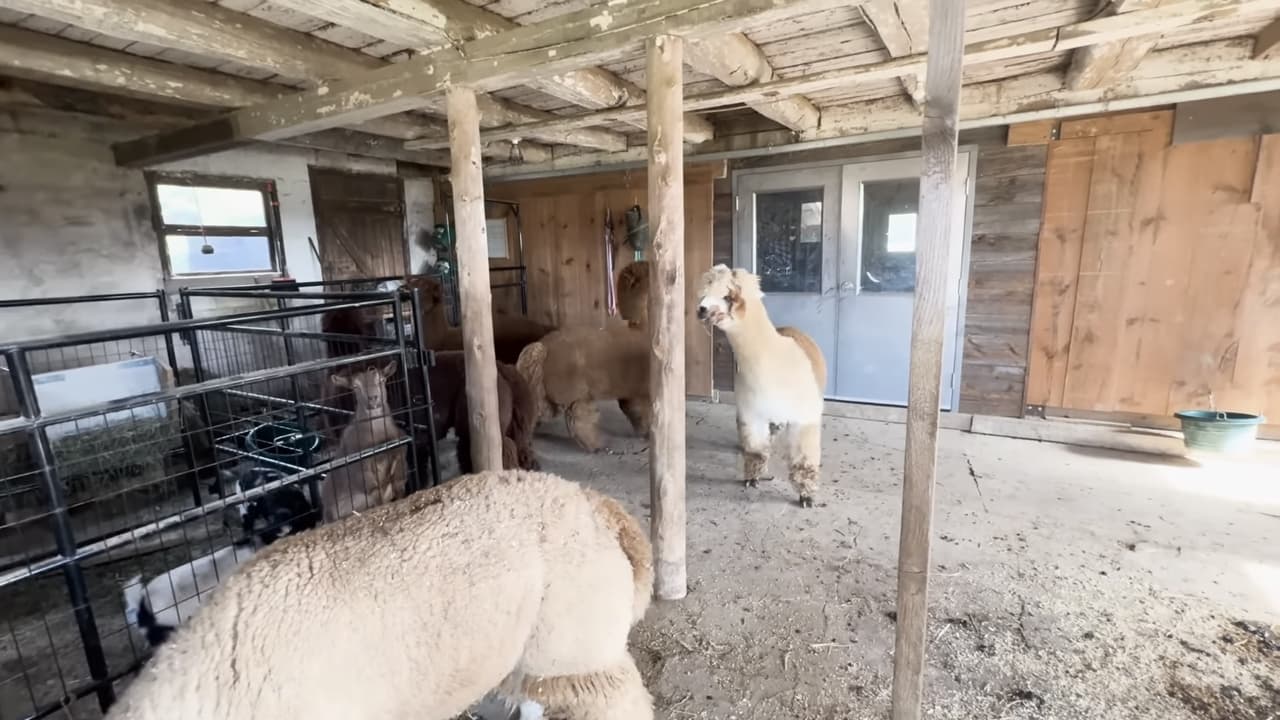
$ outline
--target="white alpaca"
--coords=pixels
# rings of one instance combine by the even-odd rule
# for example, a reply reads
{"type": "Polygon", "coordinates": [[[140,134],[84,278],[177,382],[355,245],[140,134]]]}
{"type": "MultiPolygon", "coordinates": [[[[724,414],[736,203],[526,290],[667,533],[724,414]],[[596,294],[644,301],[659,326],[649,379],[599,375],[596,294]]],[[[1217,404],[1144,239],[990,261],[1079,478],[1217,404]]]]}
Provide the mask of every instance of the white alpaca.
{"type": "Polygon", "coordinates": [[[823,392],[826,382],[826,365],[820,349],[809,336],[792,327],[774,328],[764,305],[758,277],[742,269],[731,269],[723,264],[715,266],[702,277],[697,313],[698,318],[724,331],[731,344],[737,365],[734,392],[737,402],[737,422],[744,459],[744,481],[751,488],[766,476],[772,436],[781,432],[785,439],[790,481],[798,492],[801,507],[812,507],[819,481],[823,392]]]}

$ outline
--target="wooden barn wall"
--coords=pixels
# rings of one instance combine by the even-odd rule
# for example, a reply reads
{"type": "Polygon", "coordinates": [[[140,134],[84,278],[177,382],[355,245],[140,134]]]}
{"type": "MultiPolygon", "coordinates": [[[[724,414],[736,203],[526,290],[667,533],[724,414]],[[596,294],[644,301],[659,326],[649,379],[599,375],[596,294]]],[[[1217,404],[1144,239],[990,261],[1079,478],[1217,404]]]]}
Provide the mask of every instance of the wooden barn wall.
{"type": "Polygon", "coordinates": [[[1061,123],[1060,138],[1049,145],[1045,222],[1040,239],[1026,402],[1054,409],[1164,417],[1180,409],[1216,407],[1280,417],[1280,135],[1246,136],[1170,146],[1173,111],[1117,115],[1061,123]]]}
{"type": "MultiPolygon", "coordinates": [[[[1022,415],[1036,249],[1040,225],[1046,151],[1044,146],[1007,147],[1005,128],[992,128],[961,133],[960,143],[977,148],[975,202],[968,274],[960,412],[1013,416],[1022,415]]],[[[920,151],[920,140],[915,138],[839,147],[738,160],[731,165],[733,170],[836,160],[870,159],[889,154],[920,151]]],[[[717,262],[731,262],[733,199],[729,181],[716,183],[714,256],[717,262]]],[[[717,332],[715,388],[733,390],[733,367],[730,349],[717,332]]]]}
{"type": "MultiPolygon", "coordinates": [[[[633,204],[642,207],[647,222],[647,178],[643,169],[557,178],[497,183],[486,188],[486,197],[518,203],[524,240],[524,261],[527,267],[529,316],[536,320],[558,326],[574,324],[602,325],[607,319],[604,243],[605,208],[612,210],[614,232],[620,240],[625,234],[625,213],[633,204]]],[[[687,307],[694,307],[694,285],[700,275],[712,264],[713,175],[720,166],[691,165],[685,169],[685,262],[687,307]]],[[[712,386],[712,338],[701,325],[689,319],[686,331],[687,392],[695,396],[710,396],[712,386]]],[[[615,262],[615,274],[634,259],[630,246],[624,246],[615,262]]]]}

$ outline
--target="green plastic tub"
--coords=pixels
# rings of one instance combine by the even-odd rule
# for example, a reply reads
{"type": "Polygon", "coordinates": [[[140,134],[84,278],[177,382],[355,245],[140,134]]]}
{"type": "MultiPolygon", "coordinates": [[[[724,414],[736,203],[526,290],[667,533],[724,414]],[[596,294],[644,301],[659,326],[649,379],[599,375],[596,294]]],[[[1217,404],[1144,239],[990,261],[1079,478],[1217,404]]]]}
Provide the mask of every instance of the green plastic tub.
{"type": "Polygon", "coordinates": [[[1252,448],[1257,438],[1258,428],[1266,420],[1263,416],[1246,413],[1205,410],[1189,410],[1174,413],[1180,421],[1184,437],[1184,444],[1190,450],[1206,451],[1232,454],[1245,452],[1252,448]]]}

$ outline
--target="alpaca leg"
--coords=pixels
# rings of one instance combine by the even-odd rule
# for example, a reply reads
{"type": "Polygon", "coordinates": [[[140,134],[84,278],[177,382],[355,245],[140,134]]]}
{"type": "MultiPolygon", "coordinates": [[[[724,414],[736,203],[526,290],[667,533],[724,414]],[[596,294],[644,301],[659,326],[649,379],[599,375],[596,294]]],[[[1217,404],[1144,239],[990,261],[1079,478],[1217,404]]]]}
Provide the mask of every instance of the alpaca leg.
{"type": "Polygon", "coordinates": [[[503,436],[502,441],[502,455],[503,469],[508,470],[520,468],[518,452],[515,442],[511,438],[503,436]]]}
{"type": "Polygon", "coordinates": [[[797,424],[793,423],[786,428],[789,463],[789,480],[799,493],[799,504],[803,507],[812,507],[818,489],[821,452],[821,423],[797,424]]]}
{"type": "Polygon", "coordinates": [[[633,659],[628,653],[621,662],[600,672],[580,675],[546,678],[525,677],[522,693],[529,699],[541,705],[546,717],[568,720],[653,720],[653,699],[645,687],[633,659]]]}
{"type": "Polygon", "coordinates": [[[597,406],[594,402],[587,400],[575,402],[567,407],[565,411],[566,424],[570,434],[581,447],[589,452],[595,452],[601,448],[602,444],[599,434],[598,422],[599,414],[597,406]]]}
{"type": "Polygon", "coordinates": [[[768,423],[762,422],[750,422],[738,417],[738,427],[744,462],[744,470],[743,475],[745,484],[749,487],[755,487],[761,480],[768,481],[773,478],[767,476],[771,437],[768,423]]]}
{"type": "Polygon", "coordinates": [[[619,398],[618,403],[621,410],[628,419],[635,432],[642,436],[647,436],[650,428],[650,407],[647,399],[619,398]]]}

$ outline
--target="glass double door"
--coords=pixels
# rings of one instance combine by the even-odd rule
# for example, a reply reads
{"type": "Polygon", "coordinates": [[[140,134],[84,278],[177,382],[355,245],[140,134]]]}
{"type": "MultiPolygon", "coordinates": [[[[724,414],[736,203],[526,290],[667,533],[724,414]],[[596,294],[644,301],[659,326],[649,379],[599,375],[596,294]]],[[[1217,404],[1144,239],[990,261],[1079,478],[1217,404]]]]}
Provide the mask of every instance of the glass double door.
{"type": "MultiPolygon", "coordinates": [[[[738,265],[752,268],[760,277],[766,306],[775,325],[792,325],[810,334],[823,350],[829,369],[826,395],[833,399],[902,406],[906,404],[916,260],[916,223],[918,219],[920,157],[791,170],[744,174],[738,177],[735,251],[738,265]]],[[[942,383],[942,408],[950,410],[958,383],[956,358],[966,214],[967,155],[960,155],[947,279],[946,337],[942,383]]]]}

